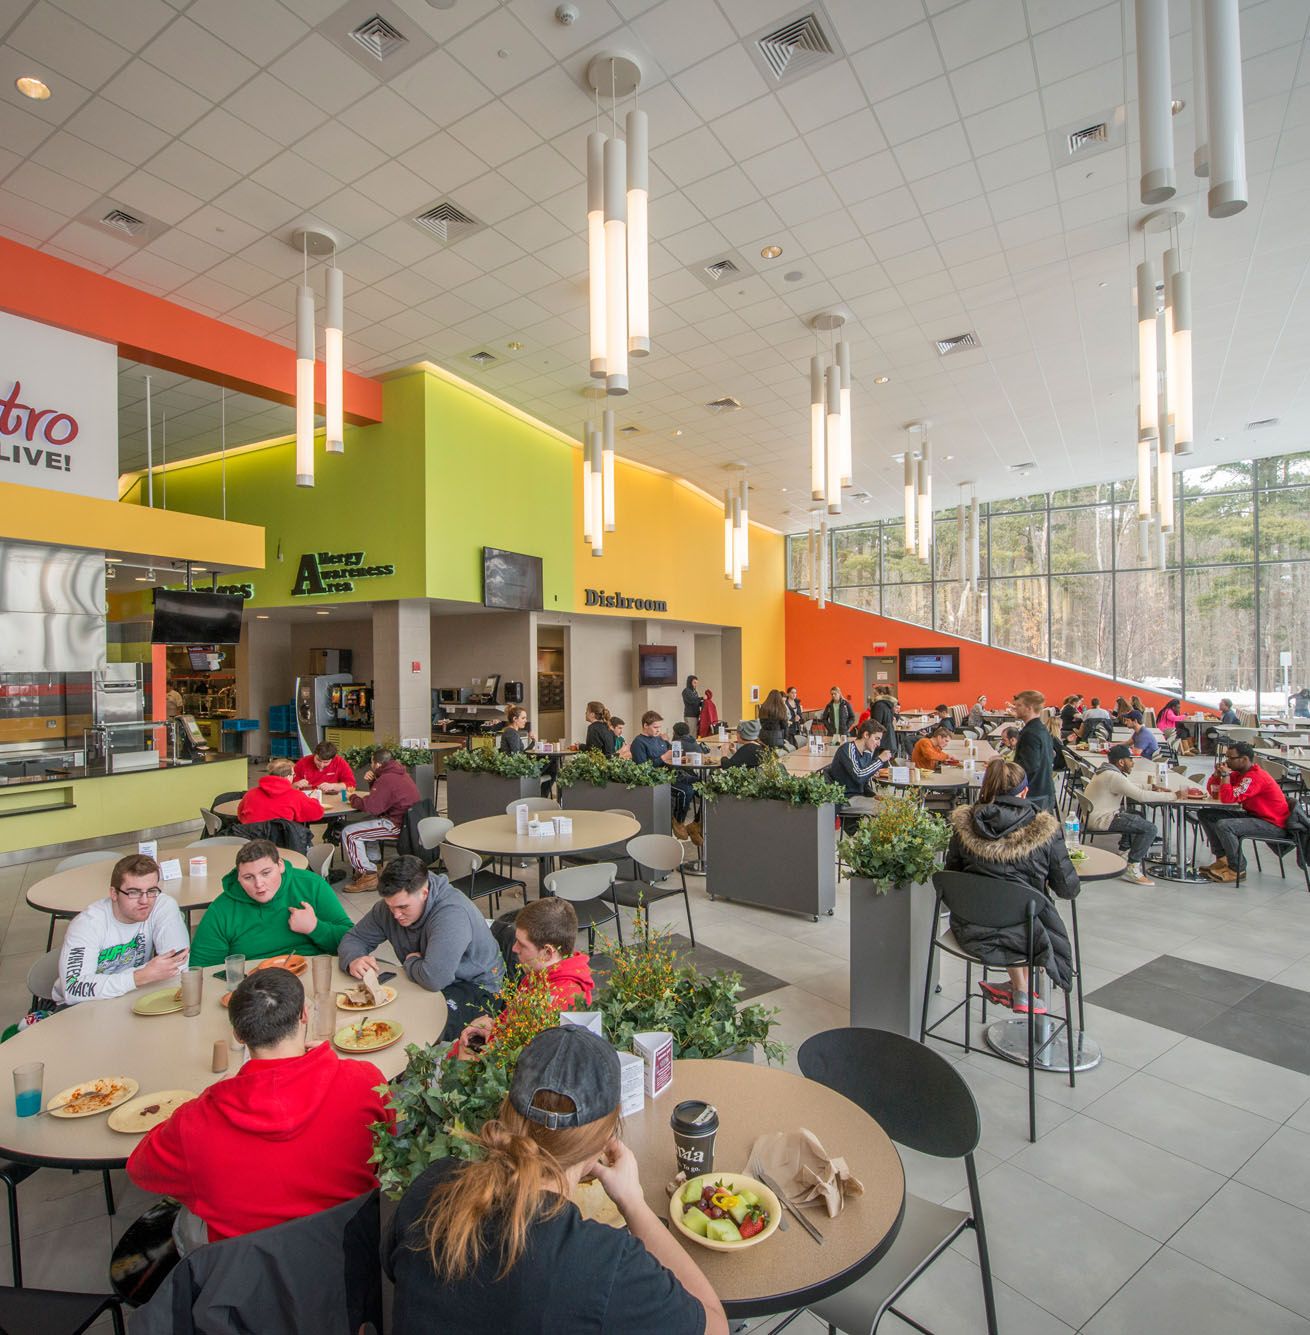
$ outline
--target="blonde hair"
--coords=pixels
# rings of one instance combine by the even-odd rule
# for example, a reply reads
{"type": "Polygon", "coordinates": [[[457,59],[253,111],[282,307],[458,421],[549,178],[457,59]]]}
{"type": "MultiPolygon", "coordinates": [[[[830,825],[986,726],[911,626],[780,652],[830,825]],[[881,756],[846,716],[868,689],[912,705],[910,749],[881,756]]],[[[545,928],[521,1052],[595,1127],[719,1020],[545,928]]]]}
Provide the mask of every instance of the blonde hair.
{"type": "Polygon", "coordinates": [[[281,757],[270,760],[267,767],[267,773],[272,776],[285,777],[291,777],[294,773],[294,763],[289,758],[281,757]]]}
{"type": "Polygon", "coordinates": [[[591,701],[587,703],[584,712],[594,715],[595,719],[607,725],[611,723],[611,717],[610,712],[604,704],[598,701],[591,701]]]}
{"type": "Polygon", "coordinates": [[[1045,705],[1046,697],[1040,690],[1025,690],[1017,693],[1013,696],[1014,702],[1024,705],[1035,710],[1039,710],[1045,705]]]}
{"type": "Polygon", "coordinates": [[[989,803],[1006,794],[1021,784],[1027,782],[1026,772],[1018,764],[998,757],[988,763],[980,791],[980,803],[989,803]]]}
{"type": "MultiPolygon", "coordinates": [[[[518,1114],[507,1098],[494,1118],[485,1123],[475,1140],[485,1155],[481,1160],[466,1163],[433,1190],[421,1219],[428,1256],[438,1281],[456,1282],[476,1272],[489,1247],[485,1225],[491,1220],[501,1259],[497,1279],[504,1279],[524,1255],[532,1222],[558,1214],[566,1206],[569,1169],[596,1161],[619,1129],[619,1110],[582,1126],[551,1130],[518,1114]]],[[[572,1099],[547,1091],[539,1091],[533,1105],[547,1111],[574,1111],[572,1099]]]]}

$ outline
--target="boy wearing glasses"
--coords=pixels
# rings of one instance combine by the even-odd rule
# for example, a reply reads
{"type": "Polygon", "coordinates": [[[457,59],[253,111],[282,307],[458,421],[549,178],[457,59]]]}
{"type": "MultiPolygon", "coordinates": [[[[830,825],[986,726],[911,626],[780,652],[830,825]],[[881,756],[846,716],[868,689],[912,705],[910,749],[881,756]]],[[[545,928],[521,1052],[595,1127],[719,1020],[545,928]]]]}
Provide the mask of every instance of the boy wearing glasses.
{"type": "Polygon", "coordinates": [[[178,903],[160,890],[160,869],[155,859],[134,853],[115,862],[110,877],[110,894],[92,903],[70,923],[64,938],[52,1000],[69,1005],[89,1000],[117,997],[142,986],[175,978],[185,964],[190,942],[178,903]]]}

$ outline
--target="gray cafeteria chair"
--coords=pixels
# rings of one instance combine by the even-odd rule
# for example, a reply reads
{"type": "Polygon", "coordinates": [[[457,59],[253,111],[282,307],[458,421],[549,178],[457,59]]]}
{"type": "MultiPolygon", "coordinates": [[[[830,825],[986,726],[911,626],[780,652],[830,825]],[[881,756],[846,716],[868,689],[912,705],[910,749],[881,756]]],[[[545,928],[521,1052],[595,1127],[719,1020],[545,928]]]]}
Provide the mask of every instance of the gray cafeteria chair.
{"type": "Polygon", "coordinates": [[[621,919],[617,905],[608,897],[616,879],[617,867],[612,861],[562,868],[545,877],[545,892],[571,901],[576,912],[579,928],[588,932],[588,954],[595,954],[595,929],[613,921],[619,946],[623,944],[621,919]]]}
{"type": "Polygon", "coordinates": [[[0,1287],[0,1330],[6,1335],[80,1335],[94,1326],[105,1312],[109,1313],[115,1335],[124,1335],[125,1328],[120,1303],[114,1295],[34,1289],[0,1287]]]}
{"type": "Polygon", "coordinates": [[[493,913],[499,912],[500,895],[515,886],[521,891],[526,902],[526,882],[505,876],[493,870],[486,870],[480,854],[443,842],[443,858],[451,885],[475,901],[486,896],[491,902],[493,913]]]}
{"type": "Polygon", "coordinates": [[[614,880],[609,897],[618,906],[636,909],[681,894],[684,899],[690,942],[695,947],[694,929],[684,866],[682,843],[671,835],[650,834],[634,836],[625,847],[637,871],[633,880],[614,880]],[[675,871],[679,873],[680,884],[662,883],[675,871]]]}
{"type": "MultiPolygon", "coordinates": [[[[110,850],[95,850],[68,855],[56,863],[53,874],[57,874],[73,868],[105,861],[117,861],[123,854],[110,850]]],[[[55,927],[59,920],[70,920],[77,915],[71,912],[53,911],[49,913],[50,920],[47,936],[46,947],[47,951],[52,947],[55,927]]]]}
{"type": "Polygon", "coordinates": [[[26,976],[26,985],[31,997],[31,1009],[36,1010],[42,1000],[52,1000],[54,984],[57,979],[61,949],[50,949],[30,966],[26,976]]]}

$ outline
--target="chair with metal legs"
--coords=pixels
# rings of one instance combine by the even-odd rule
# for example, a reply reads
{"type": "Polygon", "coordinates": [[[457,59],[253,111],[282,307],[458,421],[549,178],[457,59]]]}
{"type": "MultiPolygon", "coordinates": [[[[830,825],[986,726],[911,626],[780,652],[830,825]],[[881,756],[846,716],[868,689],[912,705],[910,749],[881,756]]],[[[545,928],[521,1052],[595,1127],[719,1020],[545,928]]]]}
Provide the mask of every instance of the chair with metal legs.
{"type": "Polygon", "coordinates": [[[998,1327],[975,1155],[981,1132],[979,1111],[967,1083],[948,1059],[909,1038],[877,1029],[841,1028],[815,1034],[803,1042],[796,1057],[802,1074],[844,1095],[875,1119],[893,1141],[930,1156],[963,1159],[970,1201],[968,1210],[953,1209],[907,1193],[902,1225],[888,1253],[859,1280],[809,1310],[830,1332],[875,1332],[888,1311],[917,1331],[926,1329],[893,1305],[968,1228],[975,1233],[987,1332],[996,1335],[998,1327]]]}

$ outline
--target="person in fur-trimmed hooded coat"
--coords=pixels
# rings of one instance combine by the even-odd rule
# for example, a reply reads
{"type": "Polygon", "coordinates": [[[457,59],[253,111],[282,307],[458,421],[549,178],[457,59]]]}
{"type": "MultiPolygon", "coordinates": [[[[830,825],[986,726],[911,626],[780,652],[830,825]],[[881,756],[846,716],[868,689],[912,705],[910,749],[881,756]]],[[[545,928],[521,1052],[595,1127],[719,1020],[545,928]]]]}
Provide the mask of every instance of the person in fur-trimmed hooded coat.
{"type": "MultiPolygon", "coordinates": [[[[1067,990],[1073,979],[1073,953],[1063,921],[1049,894],[1071,900],[1079,893],[1080,881],[1069,857],[1060,823],[1050,812],[1038,810],[1026,798],[1027,780],[1022,768],[998,758],[987,767],[978,803],[951,811],[952,838],[945,858],[945,869],[992,877],[1024,885],[1043,894],[1044,902],[1035,923],[1035,960],[1046,971],[1055,985],[1067,990]]],[[[989,964],[1004,965],[1007,959],[1027,952],[1024,928],[1001,929],[976,926],[963,921],[953,913],[950,926],[958,941],[989,964]]],[[[999,1001],[1027,1010],[1027,969],[1009,968],[1014,1000],[991,993],[999,1001]]]]}

